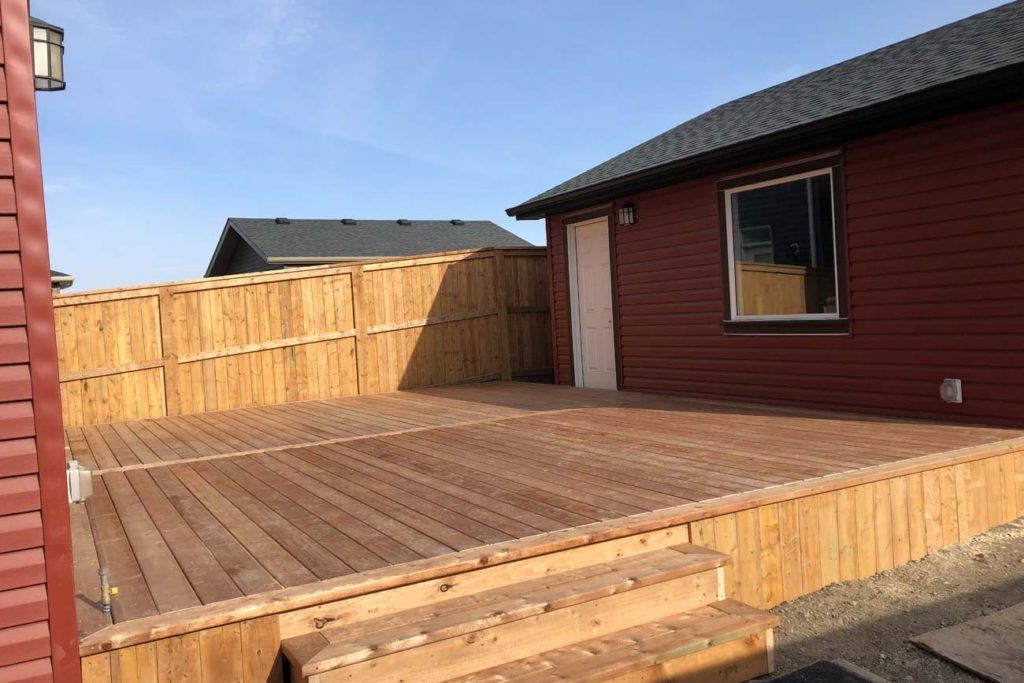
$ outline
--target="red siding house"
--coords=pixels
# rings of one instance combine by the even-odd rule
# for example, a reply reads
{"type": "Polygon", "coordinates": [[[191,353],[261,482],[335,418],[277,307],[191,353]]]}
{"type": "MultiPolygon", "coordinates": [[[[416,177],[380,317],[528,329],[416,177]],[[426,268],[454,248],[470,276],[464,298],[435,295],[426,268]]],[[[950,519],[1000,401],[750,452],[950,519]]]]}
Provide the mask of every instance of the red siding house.
{"type": "Polygon", "coordinates": [[[26,0],[0,0],[0,239],[0,681],[80,681],[75,617],[67,491],[49,264],[35,105],[35,87],[26,0]]]}
{"type": "Polygon", "coordinates": [[[1024,424],[1024,97],[1024,3],[1014,2],[722,105],[508,210],[519,219],[545,218],[550,262],[556,377],[561,383],[989,423],[1024,424]]]}

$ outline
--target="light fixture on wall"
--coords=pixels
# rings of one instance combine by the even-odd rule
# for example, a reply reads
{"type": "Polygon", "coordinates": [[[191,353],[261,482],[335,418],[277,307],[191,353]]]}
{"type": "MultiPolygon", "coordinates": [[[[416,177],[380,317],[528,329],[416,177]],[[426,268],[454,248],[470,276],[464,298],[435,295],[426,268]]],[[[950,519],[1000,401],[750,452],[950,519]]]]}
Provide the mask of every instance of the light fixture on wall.
{"type": "Polygon", "coordinates": [[[632,203],[628,203],[619,207],[617,212],[618,218],[618,224],[622,226],[629,226],[635,224],[635,208],[632,203]]]}
{"type": "Polygon", "coordinates": [[[63,60],[64,48],[64,29],[34,17],[30,17],[30,25],[32,36],[35,87],[36,91],[53,91],[64,90],[66,86],[64,78],[63,60]]]}

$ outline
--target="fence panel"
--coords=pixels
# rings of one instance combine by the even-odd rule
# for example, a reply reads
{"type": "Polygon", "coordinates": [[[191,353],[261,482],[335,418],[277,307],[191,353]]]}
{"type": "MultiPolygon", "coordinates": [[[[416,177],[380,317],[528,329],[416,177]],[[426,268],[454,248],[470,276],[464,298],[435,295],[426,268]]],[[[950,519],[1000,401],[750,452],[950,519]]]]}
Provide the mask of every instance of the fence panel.
{"type": "Polygon", "coordinates": [[[499,378],[544,378],[552,372],[545,249],[525,248],[458,252],[342,266],[304,268],[59,296],[54,299],[65,426],[71,426],[181,414],[499,378]]]}

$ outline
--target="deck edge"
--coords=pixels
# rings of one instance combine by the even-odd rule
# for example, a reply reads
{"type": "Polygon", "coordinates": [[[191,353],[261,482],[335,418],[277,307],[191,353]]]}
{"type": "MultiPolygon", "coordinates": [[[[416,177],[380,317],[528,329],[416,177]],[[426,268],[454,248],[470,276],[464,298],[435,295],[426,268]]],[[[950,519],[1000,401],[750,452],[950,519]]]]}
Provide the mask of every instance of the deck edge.
{"type": "Polygon", "coordinates": [[[109,626],[81,638],[79,644],[80,655],[86,656],[191,632],[294,610],[496,565],[689,523],[762,505],[800,498],[891,478],[1007,454],[1024,453],[1024,436],[982,445],[967,447],[761,489],[546,533],[360,573],[123,622],[109,626]]]}

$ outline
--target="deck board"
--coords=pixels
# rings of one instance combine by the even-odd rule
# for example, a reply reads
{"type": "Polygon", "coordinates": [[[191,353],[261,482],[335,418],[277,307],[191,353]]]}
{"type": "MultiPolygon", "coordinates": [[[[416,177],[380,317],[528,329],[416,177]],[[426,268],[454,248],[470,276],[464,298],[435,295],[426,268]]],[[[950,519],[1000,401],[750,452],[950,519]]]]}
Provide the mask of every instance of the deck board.
{"type": "MultiPolygon", "coordinates": [[[[75,513],[74,545],[80,588],[80,631],[84,636],[110,623],[95,607],[96,591],[88,579],[106,565],[118,590],[111,619],[117,623],[192,606],[258,594],[459,551],[739,493],[754,492],[850,471],[1022,437],[1024,431],[617,392],[521,383],[487,383],[280,405],[67,429],[68,456],[98,471],[95,496],[75,513]]],[[[736,519],[736,528],[707,529],[726,539],[742,535],[742,526],[768,525],[784,535],[819,524],[816,510],[782,507],[779,520],[736,519]]],[[[913,552],[901,544],[924,545],[923,528],[897,533],[897,546],[883,551],[894,558],[913,552]]],[[[807,574],[784,547],[780,568],[803,581],[818,584],[827,577],[807,574]]],[[[837,500],[837,504],[873,507],[888,489],[866,486],[857,499],[837,500]]],[[[828,528],[828,534],[870,533],[871,529],[828,528]]]]}

